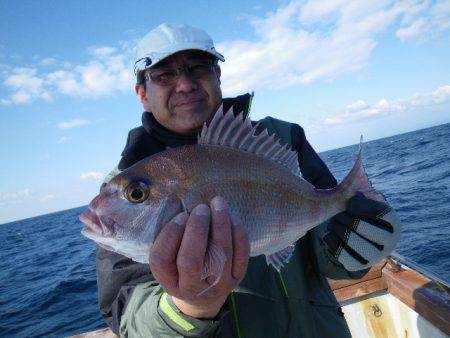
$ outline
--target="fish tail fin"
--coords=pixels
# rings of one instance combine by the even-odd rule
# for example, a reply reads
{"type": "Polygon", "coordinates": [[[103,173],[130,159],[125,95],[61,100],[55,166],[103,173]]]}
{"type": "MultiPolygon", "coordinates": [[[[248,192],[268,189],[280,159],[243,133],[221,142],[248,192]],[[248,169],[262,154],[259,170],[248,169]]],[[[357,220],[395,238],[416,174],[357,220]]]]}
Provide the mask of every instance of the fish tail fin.
{"type": "Polygon", "coordinates": [[[216,277],[213,283],[208,287],[204,290],[197,295],[200,296],[216,285],[221,279],[226,261],[226,255],[223,249],[217,244],[214,241],[210,240],[208,244],[203,270],[201,278],[203,280],[211,276],[216,277]]]}
{"type": "Polygon", "coordinates": [[[345,199],[348,199],[354,196],[356,192],[360,192],[364,194],[367,198],[375,200],[384,202],[386,201],[383,195],[376,191],[373,187],[368,177],[362,164],[361,156],[363,145],[363,138],[361,135],[359,147],[359,152],[356,159],[355,163],[353,167],[342,182],[336,187],[336,190],[344,195],[345,199]]]}

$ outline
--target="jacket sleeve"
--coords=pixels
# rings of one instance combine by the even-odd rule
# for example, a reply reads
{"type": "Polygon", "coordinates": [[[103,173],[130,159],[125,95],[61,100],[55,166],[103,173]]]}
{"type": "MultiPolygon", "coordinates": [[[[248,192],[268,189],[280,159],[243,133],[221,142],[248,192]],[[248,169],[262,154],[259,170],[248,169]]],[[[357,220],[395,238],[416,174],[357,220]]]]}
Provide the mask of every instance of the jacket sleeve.
{"type": "Polygon", "coordinates": [[[101,314],[112,331],[118,334],[119,330],[121,317],[137,284],[153,280],[149,270],[148,266],[134,262],[130,259],[116,253],[97,247],[97,274],[98,296],[99,305],[101,314]]]}
{"type": "MultiPolygon", "coordinates": [[[[292,143],[297,151],[299,159],[299,164],[303,177],[317,188],[324,189],[334,188],[338,183],[325,164],[306,139],[304,131],[299,125],[293,125],[291,129],[291,135],[292,143]]],[[[358,279],[363,277],[370,269],[366,269],[357,271],[347,271],[344,267],[329,251],[323,240],[327,227],[327,221],[309,231],[309,235],[315,257],[316,267],[320,273],[328,278],[335,279],[358,279]]]]}
{"type": "Polygon", "coordinates": [[[212,335],[218,327],[219,321],[198,319],[185,315],[179,311],[168,294],[164,293],[161,287],[155,280],[151,274],[148,265],[134,262],[130,259],[116,253],[97,247],[97,272],[98,292],[100,311],[106,322],[113,332],[123,337],[206,337],[212,335]]]}
{"type": "Polygon", "coordinates": [[[219,320],[206,320],[194,318],[183,314],[178,309],[173,302],[171,296],[164,292],[161,287],[157,282],[154,281],[137,285],[126,309],[122,317],[120,328],[120,337],[159,337],[163,338],[178,337],[209,337],[215,333],[219,324],[219,320]]]}

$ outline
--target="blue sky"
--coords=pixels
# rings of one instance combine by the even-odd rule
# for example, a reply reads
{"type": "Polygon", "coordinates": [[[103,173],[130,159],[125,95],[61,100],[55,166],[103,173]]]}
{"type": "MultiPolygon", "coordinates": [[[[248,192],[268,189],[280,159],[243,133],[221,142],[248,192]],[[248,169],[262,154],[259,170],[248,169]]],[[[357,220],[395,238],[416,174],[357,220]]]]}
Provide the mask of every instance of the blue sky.
{"type": "Polygon", "coordinates": [[[95,195],[104,175],[117,164],[129,129],[139,125],[142,108],[133,93],[133,49],[137,41],[150,30],[163,22],[184,23],[203,28],[213,37],[217,48],[227,59],[222,65],[222,87],[225,96],[256,91],[251,116],[258,119],[268,115],[298,123],[304,127],[308,138],[317,151],[321,151],[357,143],[361,134],[369,140],[450,122],[450,1],[261,1],[231,2],[185,1],[19,1],[0,1],[0,155],[2,159],[0,170],[0,223],[87,204],[95,195]]]}

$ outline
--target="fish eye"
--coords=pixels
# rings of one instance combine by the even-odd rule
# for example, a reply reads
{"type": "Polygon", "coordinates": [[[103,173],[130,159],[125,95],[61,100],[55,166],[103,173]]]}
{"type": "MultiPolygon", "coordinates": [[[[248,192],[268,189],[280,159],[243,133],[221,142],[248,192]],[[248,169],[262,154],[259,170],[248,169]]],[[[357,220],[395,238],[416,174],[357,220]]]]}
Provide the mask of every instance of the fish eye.
{"type": "Polygon", "coordinates": [[[145,201],[148,197],[149,195],[149,188],[147,184],[143,182],[132,182],[125,188],[124,193],[125,197],[129,202],[136,203],[141,203],[145,201]]]}

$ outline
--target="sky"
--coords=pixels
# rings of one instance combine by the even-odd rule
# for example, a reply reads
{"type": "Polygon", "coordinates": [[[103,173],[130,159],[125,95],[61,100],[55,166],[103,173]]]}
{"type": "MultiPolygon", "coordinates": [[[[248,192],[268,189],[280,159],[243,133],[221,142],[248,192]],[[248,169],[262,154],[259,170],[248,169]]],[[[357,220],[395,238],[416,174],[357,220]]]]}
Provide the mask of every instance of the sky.
{"type": "Polygon", "coordinates": [[[381,0],[345,1],[338,0],[302,1],[121,1],[115,0],[19,1],[1,0],[0,6],[0,224],[16,220],[87,204],[96,194],[104,176],[118,163],[129,130],[139,125],[143,109],[134,94],[134,48],[139,39],[162,22],[190,24],[207,31],[226,60],[222,65],[222,93],[227,97],[255,91],[251,117],[256,120],[268,116],[300,124],[305,130],[307,138],[318,152],[357,143],[361,134],[367,141],[450,122],[450,1],[385,1],[381,0]]]}

